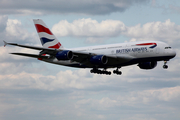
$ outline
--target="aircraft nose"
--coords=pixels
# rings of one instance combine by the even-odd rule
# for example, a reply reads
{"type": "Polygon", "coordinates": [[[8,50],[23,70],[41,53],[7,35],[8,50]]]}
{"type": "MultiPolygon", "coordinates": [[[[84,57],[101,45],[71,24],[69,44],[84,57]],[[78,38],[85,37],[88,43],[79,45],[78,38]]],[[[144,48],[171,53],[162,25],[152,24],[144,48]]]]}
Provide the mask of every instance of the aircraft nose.
{"type": "Polygon", "coordinates": [[[174,50],[172,50],[172,56],[175,57],[176,55],[176,51],[174,50]]]}

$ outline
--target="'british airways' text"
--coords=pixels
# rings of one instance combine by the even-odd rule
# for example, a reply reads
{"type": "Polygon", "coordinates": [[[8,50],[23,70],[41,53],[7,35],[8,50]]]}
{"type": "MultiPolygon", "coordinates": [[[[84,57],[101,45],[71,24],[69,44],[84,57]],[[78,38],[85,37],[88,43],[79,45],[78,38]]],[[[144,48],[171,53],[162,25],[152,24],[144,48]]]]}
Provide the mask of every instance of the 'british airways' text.
{"type": "Polygon", "coordinates": [[[147,52],[147,47],[143,47],[139,48],[134,48],[124,49],[120,49],[116,50],[117,55],[119,53],[123,53],[136,52],[147,52]]]}

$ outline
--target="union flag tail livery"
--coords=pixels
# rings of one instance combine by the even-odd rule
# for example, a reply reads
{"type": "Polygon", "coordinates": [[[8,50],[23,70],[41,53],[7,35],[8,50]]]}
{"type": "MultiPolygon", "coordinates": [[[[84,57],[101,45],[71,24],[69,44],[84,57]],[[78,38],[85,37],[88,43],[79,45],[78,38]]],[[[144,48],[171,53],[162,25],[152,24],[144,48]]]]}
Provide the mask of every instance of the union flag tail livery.
{"type": "Polygon", "coordinates": [[[107,71],[107,69],[112,68],[110,69],[115,68],[113,71],[114,74],[121,75],[122,73],[119,69],[126,66],[135,65],[135,64],[141,69],[153,69],[157,66],[157,62],[161,61],[165,61],[164,62],[163,68],[166,69],[168,68],[167,61],[168,61],[176,56],[176,52],[166,43],[159,41],[140,41],[125,43],[120,43],[104,45],[93,46],[77,48],[69,48],[71,49],[64,48],[43,21],[39,19],[34,19],[36,20],[33,20],[43,47],[34,46],[18,44],[16,43],[9,43],[4,41],[4,46],[9,45],[10,45],[27,48],[30,49],[38,50],[40,54],[18,53],[12,53],[10,54],[17,55],[28,57],[37,58],[42,61],[54,64],[66,66],[70,67],[83,68],[91,68],[90,72],[93,73],[98,74],[102,74],[111,75],[111,71],[107,71]]]}
{"type": "Polygon", "coordinates": [[[63,47],[56,37],[53,34],[44,22],[40,19],[35,19],[33,20],[37,31],[41,42],[43,47],[48,48],[53,48],[58,49],[63,48],[63,47]]]}

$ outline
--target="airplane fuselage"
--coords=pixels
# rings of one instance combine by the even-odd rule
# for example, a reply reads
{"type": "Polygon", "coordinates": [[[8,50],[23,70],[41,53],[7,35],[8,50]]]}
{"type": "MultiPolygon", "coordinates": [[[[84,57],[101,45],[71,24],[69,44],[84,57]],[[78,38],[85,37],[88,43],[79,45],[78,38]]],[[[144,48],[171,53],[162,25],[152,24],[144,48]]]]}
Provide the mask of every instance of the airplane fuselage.
{"type": "MultiPolygon", "coordinates": [[[[137,42],[131,42],[114,44],[104,45],[94,46],[69,49],[70,50],[81,52],[87,52],[92,54],[96,54],[109,55],[115,57],[121,57],[129,58],[129,59],[122,61],[124,60],[120,60],[116,62],[112,63],[108,63],[105,65],[99,65],[96,67],[101,68],[110,68],[117,67],[117,66],[121,67],[129,65],[136,64],[143,62],[157,61],[161,61],[165,60],[167,61],[172,58],[176,55],[175,51],[167,44],[163,42],[157,41],[139,41],[137,42]]],[[[53,59],[43,59],[43,61],[52,63],[62,65],[73,67],[84,68],[92,68],[95,66],[93,65],[86,66],[81,63],[72,61],[73,60],[59,60],[55,58],[51,58],[53,59]]]]}

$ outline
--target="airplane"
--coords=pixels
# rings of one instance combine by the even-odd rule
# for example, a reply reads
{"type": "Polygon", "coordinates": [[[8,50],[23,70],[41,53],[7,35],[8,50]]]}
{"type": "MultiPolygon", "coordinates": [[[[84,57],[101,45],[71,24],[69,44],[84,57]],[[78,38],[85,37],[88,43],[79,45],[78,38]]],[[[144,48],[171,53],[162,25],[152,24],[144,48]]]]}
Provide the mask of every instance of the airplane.
{"type": "Polygon", "coordinates": [[[22,53],[11,53],[9,54],[24,56],[28,57],[37,58],[38,60],[50,63],[72,67],[81,68],[90,68],[91,73],[111,75],[111,71],[107,71],[107,69],[112,68],[116,68],[113,71],[114,74],[121,75],[122,73],[119,69],[126,66],[133,65],[137,64],[138,65],[140,69],[146,69],[144,70],[152,69],[156,67],[158,61],[164,61],[163,69],[168,69],[167,62],[168,61],[176,56],[176,52],[167,44],[163,42],[159,41],[140,41],[123,43],[104,45],[77,48],[69,49],[64,47],[41,19],[34,19],[33,21],[35,25],[38,34],[42,45],[44,47],[39,47],[35,46],[25,45],[14,43],[8,43],[4,41],[4,47],[7,45],[11,45],[26,48],[32,49],[40,51],[38,55],[34,54],[22,53]]]}

